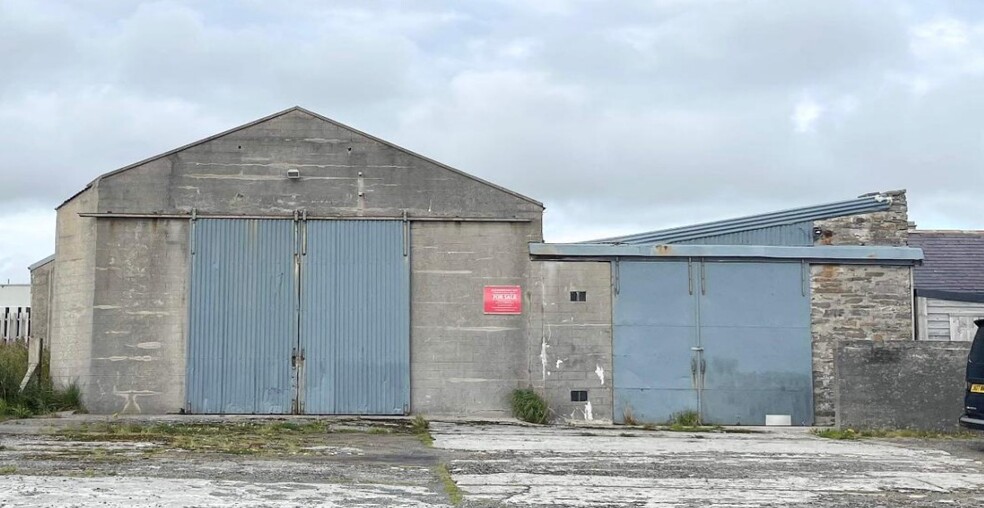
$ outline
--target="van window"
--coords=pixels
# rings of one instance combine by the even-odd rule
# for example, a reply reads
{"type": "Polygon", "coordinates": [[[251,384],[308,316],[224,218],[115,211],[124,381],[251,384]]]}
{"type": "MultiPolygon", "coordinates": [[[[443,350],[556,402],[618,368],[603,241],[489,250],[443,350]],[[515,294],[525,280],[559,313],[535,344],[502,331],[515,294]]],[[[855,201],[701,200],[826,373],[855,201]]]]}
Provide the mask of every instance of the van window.
{"type": "Polygon", "coordinates": [[[978,329],[973,342],[969,356],[974,363],[984,363],[984,320],[978,320],[978,329]]]}
{"type": "Polygon", "coordinates": [[[984,320],[977,320],[978,329],[968,357],[967,376],[967,380],[980,380],[984,379],[984,320]]]}

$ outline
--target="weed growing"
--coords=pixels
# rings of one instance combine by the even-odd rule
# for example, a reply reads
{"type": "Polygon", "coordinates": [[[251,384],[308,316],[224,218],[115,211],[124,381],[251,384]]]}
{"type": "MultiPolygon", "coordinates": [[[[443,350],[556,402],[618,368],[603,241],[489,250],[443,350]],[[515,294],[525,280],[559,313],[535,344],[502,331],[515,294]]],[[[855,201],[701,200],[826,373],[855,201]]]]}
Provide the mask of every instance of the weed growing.
{"type": "Polygon", "coordinates": [[[417,436],[421,443],[429,447],[433,446],[433,438],[429,431],[430,427],[430,422],[420,415],[416,415],[411,421],[410,427],[410,431],[417,436]]]}
{"type": "Polygon", "coordinates": [[[690,427],[696,427],[700,425],[700,415],[695,411],[690,410],[672,414],[669,423],[670,426],[690,427]]]}
{"type": "Polygon", "coordinates": [[[511,402],[512,410],[515,417],[523,421],[536,424],[546,424],[548,416],[548,408],[545,400],[532,389],[517,389],[512,393],[511,402]]]}
{"type": "Polygon", "coordinates": [[[824,428],[822,429],[813,429],[811,433],[822,438],[837,440],[858,440],[868,438],[897,439],[973,439],[979,437],[975,433],[963,431],[947,432],[904,429],[844,429],[824,428]]]}
{"type": "Polygon", "coordinates": [[[445,464],[442,464],[437,467],[437,473],[442,482],[450,501],[455,506],[460,506],[463,501],[463,493],[451,476],[450,472],[445,464]]]}
{"type": "Polygon", "coordinates": [[[21,392],[20,384],[28,368],[28,350],[26,344],[18,342],[0,343],[0,420],[4,417],[25,418],[32,416],[67,410],[83,410],[81,391],[77,385],[73,384],[63,389],[57,389],[51,379],[48,368],[49,361],[47,352],[43,354],[40,371],[36,377],[21,392]]]}

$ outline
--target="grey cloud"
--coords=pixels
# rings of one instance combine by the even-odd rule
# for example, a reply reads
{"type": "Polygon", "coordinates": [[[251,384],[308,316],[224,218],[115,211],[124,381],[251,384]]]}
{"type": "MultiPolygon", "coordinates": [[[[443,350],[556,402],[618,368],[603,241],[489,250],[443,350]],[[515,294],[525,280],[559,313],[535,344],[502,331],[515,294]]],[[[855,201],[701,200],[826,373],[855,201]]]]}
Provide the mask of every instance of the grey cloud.
{"type": "MultiPolygon", "coordinates": [[[[977,2],[651,1],[608,2],[589,0],[439,2],[432,0],[410,3],[385,0],[291,3],[99,0],[88,3],[9,0],[0,3],[0,125],[1,219],[27,207],[51,208],[99,174],[297,103],[546,202],[548,239],[574,239],[669,226],[843,198],[872,190],[909,187],[913,219],[928,227],[981,227],[984,207],[976,195],[984,179],[984,23],[984,8],[977,2]],[[916,40],[927,23],[953,19],[967,30],[966,43],[956,48],[916,40]],[[795,111],[806,103],[814,116],[794,121],[795,111]]],[[[14,267],[34,255],[0,253],[14,267]]]]}

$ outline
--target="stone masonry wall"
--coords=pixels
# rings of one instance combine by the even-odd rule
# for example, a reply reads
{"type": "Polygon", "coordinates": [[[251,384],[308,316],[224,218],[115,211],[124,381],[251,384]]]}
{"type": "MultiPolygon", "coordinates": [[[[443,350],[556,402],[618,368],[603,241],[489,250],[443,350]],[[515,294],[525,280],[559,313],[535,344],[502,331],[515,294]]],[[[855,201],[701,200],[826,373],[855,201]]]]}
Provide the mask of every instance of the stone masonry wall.
{"type": "MultiPolygon", "coordinates": [[[[834,353],[838,340],[913,340],[911,267],[902,266],[852,265],[812,265],[811,270],[815,424],[830,425],[835,422],[835,382],[834,353]]],[[[886,211],[819,221],[815,224],[822,232],[818,244],[831,245],[873,245],[906,246],[908,236],[908,218],[904,190],[884,194],[892,199],[892,206],[886,211]]]]}
{"type": "Polygon", "coordinates": [[[612,421],[612,302],[610,262],[570,262],[536,261],[533,266],[530,288],[532,309],[530,325],[530,375],[534,388],[541,392],[547,401],[553,422],[612,421]],[[587,391],[587,401],[572,401],[572,391],[587,391]],[[585,291],[586,301],[571,301],[571,291],[585,291]]]}

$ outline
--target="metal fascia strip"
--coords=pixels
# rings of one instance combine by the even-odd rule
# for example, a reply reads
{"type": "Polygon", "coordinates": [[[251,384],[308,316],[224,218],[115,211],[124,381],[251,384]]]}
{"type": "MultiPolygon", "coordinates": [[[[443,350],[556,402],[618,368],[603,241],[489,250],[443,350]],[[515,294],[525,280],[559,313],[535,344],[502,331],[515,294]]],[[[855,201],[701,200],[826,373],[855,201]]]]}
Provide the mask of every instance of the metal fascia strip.
{"type": "Polygon", "coordinates": [[[907,247],[875,246],[821,246],[805,247],[783,246],[711,245],[623,245],[601,244],[560,244],[530,243],[530,254],[534,256],[547,257],[593,257],[597,258],[612,257],[653,258],[715,258],[719,259],[742,258],[804,260],[825,261],[848,261],[877,263],[886,261],[916,263],[923,259],[922,249],[907,247]]]}

